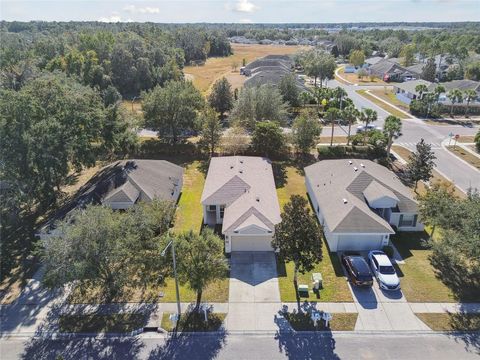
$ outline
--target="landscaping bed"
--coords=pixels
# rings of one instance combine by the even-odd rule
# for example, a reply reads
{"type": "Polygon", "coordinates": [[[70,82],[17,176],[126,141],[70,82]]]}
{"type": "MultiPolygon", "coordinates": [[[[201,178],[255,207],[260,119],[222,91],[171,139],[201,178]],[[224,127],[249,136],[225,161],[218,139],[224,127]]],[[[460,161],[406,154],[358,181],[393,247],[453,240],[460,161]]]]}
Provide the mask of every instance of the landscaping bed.
{"type": "Polygon", "coordinates": [[[325,327],[324,321],[317,321],[317,326],[315,326],[309,314],[301,312],[297,312],[295,313],[288,313],[284,315],[285,318],[290,324],[295,331],[324,331],[328,330],[337,331],[352,331],[354,330],[358,315],[357,313],[332,313],[332,319],[329,323],[329,328],[325,327]]]}
{"type": "Polygon", "coordinates": [[[415,315],[430,328],[435,331],[480,331],[480,314],[446,313],[416,313],[415,315]]]}
{"type": "Polygon", "coordinates": [[[126,313],[120,314],[99,315],[95,314],[85,315],[62,315],[59,319],[59,327],[61,332],[72,333],[126,333],[143,328],[146,321],[146,318],[144,314],[130,313],[126,313]]]}
{"type": "Polygon", "coordinates": [[[391,236],[391,240],[406,263],[398,265],[402,291],[408,302],[455,302],[454,295],[449,288],[438,279],[435,274],[435,270],[431,264],[429,258],[432,253],[428,246],[425,242],[429,237],[426,232],[397,232],[397,234],[391,236]]]}
{"type": "MultiPolygon", "coordinates": [[[[208,316],[208,320],[206,323],[204,317],[204,313],[202,312],[196,313],[192,312],[187,314],[182,314],[180,321],[178,325],[177,331],[184,332],[207,332],[216,331],[220,330],[226,317],[226,313],[210,313],[208,316]]],[[[173,331],[173,325],[169,317],[173,313],[163,313],[161,325],[162,328],[167,331],[173,331]]]]}

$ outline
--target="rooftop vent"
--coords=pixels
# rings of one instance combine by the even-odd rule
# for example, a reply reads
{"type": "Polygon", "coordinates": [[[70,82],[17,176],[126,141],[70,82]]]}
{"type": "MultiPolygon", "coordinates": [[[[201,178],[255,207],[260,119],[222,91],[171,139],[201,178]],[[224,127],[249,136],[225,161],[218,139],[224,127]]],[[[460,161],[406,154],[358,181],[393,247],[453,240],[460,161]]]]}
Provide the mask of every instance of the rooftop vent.
{"type": "Polygon", "coordinates": [[[256,200],[258,202],[260,202],[260,199],[257,195],[256,200]]]}
{"type": "Polygon", "coordinates": [[[354,167],[354,171],[358,171],[358,168],[356,167],[354,167]]]}
{"type": "Polygon", "coordinates": [[[239,173],[243,174],[243,170],[239,170],[239,173]]]}
{"type": "Polygon", "coordinates": [[[347,204],[348,202],[349,201],[345,198],[342,199],[344,204],[347,204]]]}
{"type": "Polygon", "coordinates": [[[230,165],[230,169],[233,169],[235,167],[232,165],[230,165]]]}
{"type": "Polygon", "coordinates": [[[363,168],[365,168],[365,165],[362,163],[359,165],[363,168]]]}
{"type": "Polygon", "coordinates": [[[243,160],[239,160],[239,162],[243,164],[244,161],[243,160]]]}
{"type": "Polygon", "coordinates": [[[350,159],[348,163],[350,164],[348,165],[350,165],[354,164],[353,163],[350,159]]]}

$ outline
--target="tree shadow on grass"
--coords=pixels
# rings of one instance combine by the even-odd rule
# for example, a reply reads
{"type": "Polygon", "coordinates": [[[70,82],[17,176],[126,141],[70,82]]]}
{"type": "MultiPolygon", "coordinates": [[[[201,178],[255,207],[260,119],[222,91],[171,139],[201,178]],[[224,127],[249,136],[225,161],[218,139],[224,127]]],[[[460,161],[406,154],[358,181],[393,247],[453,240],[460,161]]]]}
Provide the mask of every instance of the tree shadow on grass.
{"type": "Polygon", "coordinates": [[[183,333],[170,337],[164,344],[159,346],[150,353],[148,357],[149,360],[158,360],[163,359],[167,360],[186,359],[203,359],[207,360],[216,358],[218,354],[225,344],[226,342],[227,332],[223,329],[215,333],[202,335],[193,333],[183,333]]]}
{"type": "Polygon", "coordinates": [[[460,312],[454,313],[449,314],[450,318],[450,324],[453,330],[461,332],[454,335],[452,335],[456,341],[460,340],[464,342],[466,347],[467,348],[472,350],[479,354],[480,354],[480,313],[468,313],[463,310],[465,309],[460,309],[460,312]]]}

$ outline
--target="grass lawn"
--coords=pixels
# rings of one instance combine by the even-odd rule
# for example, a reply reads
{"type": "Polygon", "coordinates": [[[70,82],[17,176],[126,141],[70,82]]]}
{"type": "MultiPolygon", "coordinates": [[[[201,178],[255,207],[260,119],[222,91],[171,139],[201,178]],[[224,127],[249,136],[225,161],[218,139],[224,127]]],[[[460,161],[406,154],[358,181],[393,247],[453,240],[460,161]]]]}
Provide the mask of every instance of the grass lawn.
{"type": "MultiPolygon", "coordinates": [[[[178,328],[178,331],[193,332],[203,332],[218,331],[221,327],[225,319],[226,315],[225,313],[210,313],[208,316],[208,320],[206,323],[204,320],[204,316],[203,312],[201,313],[194,313],[182,314],[178,328]]],[[[162,328],[167,331],[173,331],[173,325],[169,318],[172,313],[163,313],[161,324],[162,328]]]]}
{"type": "Polygon", "coordinates": [[[357,74],[355,73],[345,73],[344,71],[344,67],[341,67],[338,73],[340,77],[352,83],[362,85],[386,85],[386,83],[382,80],[380,78],[376,78],[372,80],[371,82],[370,77],[367,76],[361,79],[359,79],[357,74]]]}
{"type": "Polygon", "coordinates": [[[178,203],[174,228],[174,232],[179,232],[193,230],[199,232],[202,226],[203,218],[203,210],[200,202],[205,180],[205,176],[200,168],[201,164],[198,160],[193,163],[186,165],[185,169],[182,193],[178,203]]]}
{"type": "MultiPolygon", "coordinates": [[[[347,136],[334,136],[333,139],[333,143],[336,144],[343,144],[347,143],[347,139],[348,140],[347,136]]],[[[330,144],[331,138],[332,137],[323,136],[321,137],[320,138],[319,143],[324,144],[330,144]]],[[[352,126],[352,134],[353,132],[353,128],[355,125],[354,123],[352,126]]]]}
{"type": "MultiPolygon", "coordinates": [[[[309,285],[310,291],[308,295],[301,294],[301,301],[307,300],[313,302],[352,302],[353,300],[351,293],[348,287],[346,278],[344,276],[341,264],[336,254],[329,253],[325,241],[323,247],[323,259],[320,263],[316,264],[315,268],[310,272],[303,274],[299,274],[298,279],[298,284],[304,284],[309,285]],[[312,282],[311,273],[318,272],[322,274],[323,280],[323,288],[320,290],[319,297],[312,292],[312,282]]],[[[282,302],[296,302],[296,294],[293,283],[293,262],[284,263],[281,259],[277,259],[277,264],[279,287],[281,299],[282,302]]]]}
{"type": "Polygon", "coordinates": [[[311,319],[309,314],[305,313],[289,313],[285,315],[285,317],[295,331],[320,331],[324,330],[341,331],[352,331],[354,330],[358,315],[357,313],[332,313],[333,318],[329,323],[329,328],[326,328],[323,321],[318,321],[316,326],[314,326],[314,323],[311,319]]]}
{"type": "Polygon", "coordinates": [[[409,113],[410,111],[409,105],[399,100],[396,96],[393,90],[391,89],[392,88],[384,90],[386,89],[381,90],[377,89],[373,90],[370,90],[370,93],[392,104],[409,113]]]}
{"type": "Polygon", "coordinates": [[[305,179],[303,174],[303,170],[301,170],[293,166],[286,165],[283,163],[273,163],[274,174],[277,190],[277,194],[281,209],[287,203],[292,195],[300,195],[307,198],[307,191],[305,185],[305,179]]]}
{"type": "Polygon", "coordinates": [[[422,239],[427,239],[429,235],[425,232],[399,232],[391,237],[392,241],[404,260],[406,264],[399,264],[400,271],[399,273],[402,290],[408,302],[455,302],[454,296],[450,289],[439,280],[435,275],[434,269],[430,263],[429,258],[431,252],[422,241],[422,239]]]}
{"type": "Polygon", "coordinates": [[[145,315],[139,314],[126,313],[124,314],[99,315],[95,314],[87,315],[64,315],[59,317],[59,326],[61,332],[74,333],[124,333],[129,332],[143,328],[146,321],[145,315]]]}
{"type": "MultiPolygon", "coordinates": [[[[319,301],[323,302],[336,301],[340,302],[347,301],[353,301],[351,294],[344,277],[340,262],[335,254],[329,254],[326,244],[324,242],[323,251],[324,256],[322,261],[318,264],[312,272],[303,275],[299,273],[299,284],[311,284],[311,273],[313,272],[318,272],[322,273],[324,285],[324,289],[321,290],[319,300],[314,294],[310,294],[308,301],[319,301]]],[[[274,163],[274,170],[278,196],[281,208],[289,201],[290,196],[295,194],[307,197],[303,173],[295,167],[291,166],[284,166],[280,163],[274,163]]],[[[277,268],[279,275],[279,284],[281,300],[285,302],[296,302],[296,296],[293,284],[293,263],[287,263],[277,260],[277,268]]]]}
{"type": "Polygon", "coordinates": [[[474,155],[469,152],[458,146],[453,147],[455,146],[451,145],[453,146],[448,146],[447,149],[451,152],[471,165],[480,170],[480,157],[474,155]]]}
{"type": "Polygon", "coordinates": [[[480,314],[459,314],[451,313],[453,314],[445,313],[417,313],[416,316],[430,328],[435,331],[480,331],[480,314]]]}
{"type": "Polygon", "coordinates": [[[474,143],[474,140],[475,136],[473,135],[461,135],[457,141],[461,143],[474,143]]]}
{"type": "Polygon", "coordinates": [[[369,100],[386,111],[392,115],[399,117],[401,119],[408,119],[409,117],[404,113],[400,111],[399,111],[393,107],[388,105],[380,100],[374,97],[370,94],[365,91],[367,90],[357,90],[357,93],[369,100]]]}
{"type": "MultiPolygon", "coordinates": [[[[411,153],[410,150],[402,146],[397,145],[393,145],[392,150],[398,154],[401,158],[407,161],[411,153]]],[[[433,175],[430,181],[432,183],[442,183],[448,185],[452,185],[452,183],[435,170],[433,170],[433,175]]],[[[427,186],[422,182],[418,183],[417,193],[422,194],[426,192],[427,186]]],[[[454,194],[461,198],[465,198],[466,194],[454,185],[454,194]]],[[[412,192],[414,191],[412,187],[412,192]]]]}
{"type": "Polygon", "coordinates": [[[246,77],[239,75],[239,70],[242,65],[243,58],[248,63],[258,58],[268,55],[286,55],[295,53],[307,47],[301,46],[267,45],[253,44],[232,44],[233,55],[226,57],[217,57],[209,58],[204,65],[198,66],[185,66],[184,71],[188,79],[192,80],[194,85],[203,93],[207,93],[213,83],[218,79],[224,76],[231,82],[233,89],[242,87],[246,77]],[[234,63],[238,66],[234,72],[233,66],[234,63]]]}

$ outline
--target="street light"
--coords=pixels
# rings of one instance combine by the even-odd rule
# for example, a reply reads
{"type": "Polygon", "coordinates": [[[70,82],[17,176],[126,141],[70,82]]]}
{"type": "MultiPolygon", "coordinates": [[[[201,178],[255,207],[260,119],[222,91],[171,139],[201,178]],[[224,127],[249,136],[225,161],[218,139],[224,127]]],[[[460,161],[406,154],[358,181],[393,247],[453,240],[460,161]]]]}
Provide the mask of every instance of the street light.
{"type": "Polygon", "coordinates": [[[175,251],[174,240],[172,239],[166,246],[162,252],[161,251],[161,255],[163,258],[166,254],[166,252],[171,245],[173,261],[173,266],[175,282],[176,291],[177,309],[177,325],[179,321],[181,313],[180,299],[179,292],[179,288],[177,276],[176,265],[176,260],[175,251]]]}

